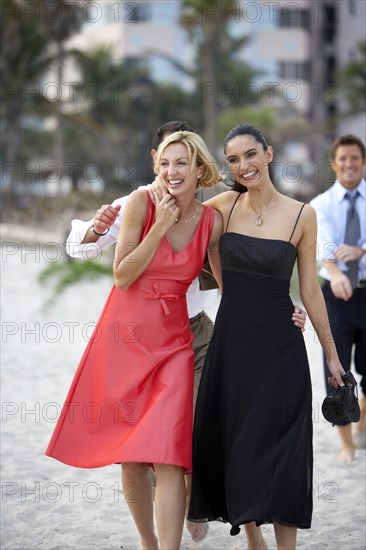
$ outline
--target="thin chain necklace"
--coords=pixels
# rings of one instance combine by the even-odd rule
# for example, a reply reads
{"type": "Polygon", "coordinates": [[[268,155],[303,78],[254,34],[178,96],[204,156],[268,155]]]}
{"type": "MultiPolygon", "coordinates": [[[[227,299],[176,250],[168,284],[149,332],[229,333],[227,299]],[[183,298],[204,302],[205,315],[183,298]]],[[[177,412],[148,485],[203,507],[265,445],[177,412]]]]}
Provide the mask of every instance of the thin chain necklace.
{"type": "Polygon", "coordinates": [[[268,206],[274,195],[274,191],[273,191],[270,198],[267,203],[262,210],[258,213],[258,212],[254,207],[251,202],[248,193],[248,200],[250,205],[254,211],[256,213],[257,217],[255,222],[257,226],[258,226],[262,225],[263,221],[261,216],[268,206]]]}
{"type": "Polygon", "coordinates": [[[177,224],[178,223],[188,223],[194,219],[197,215],[199,211],[197,207],[196,209],[195,207],[194,212],[191,217],[184,219],[185,220],[177,219],[175,220],[177,224]]]}

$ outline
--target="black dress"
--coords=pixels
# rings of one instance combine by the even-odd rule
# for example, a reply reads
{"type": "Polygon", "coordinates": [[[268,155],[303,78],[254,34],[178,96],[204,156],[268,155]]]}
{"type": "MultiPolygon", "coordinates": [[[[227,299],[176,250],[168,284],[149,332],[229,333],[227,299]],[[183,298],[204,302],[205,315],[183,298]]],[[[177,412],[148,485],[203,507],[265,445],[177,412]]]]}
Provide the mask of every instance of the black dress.
{"type": "Polygon", "coordinates": [[[193,474],[191,503],[188,518],[193,521],[221,520],[232,524],[231,534],[238,534],[240,525],[254,520],[257,525],[276,522],[286,526],[310,528],[312,512],[312,393],[308,361],[302,333],[292,322],[293,304],[289,296],[289,285],[293,267],[297,257],[297,250],[290,241],[300,216],[300,212],[289,241],[257,238],[227,231],[221,238],[220,250],[223,278],[223,293],[204,367],[196,407],[193,443],[193,474]]]}

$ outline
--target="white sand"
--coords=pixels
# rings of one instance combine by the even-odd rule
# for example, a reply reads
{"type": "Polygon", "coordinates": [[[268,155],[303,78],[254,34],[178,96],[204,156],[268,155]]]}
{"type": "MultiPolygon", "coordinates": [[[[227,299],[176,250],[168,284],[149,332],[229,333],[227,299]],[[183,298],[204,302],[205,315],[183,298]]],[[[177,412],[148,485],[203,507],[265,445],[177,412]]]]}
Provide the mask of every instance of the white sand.
{"type": "MultiPolygon", "coordinates": [[[[43,456],[54,426],[56,414],[65,397],[74,372],[92,329],[88,324],[96,321],[112,281],[106,277],[69,288],[49,311],[43,311],[42,306],[49,294],[49,289],[40,287],[37,277],[48,256],[42,246],[38,254],[26,254],[25,248],[14,255],[3,256],[2,307],[3,351],[2,358],[3,408],[2,431],[2,540],[4,549],[119,549],[134,550],[139,548],[138,538],[121,491],[120,470],[118,465],[92,470],[75,469],[43,456]]],[[[312,529],[299,531],[298,549],[360,550],[365,548],[365,451],[358,451],[356,459],[351,465],[342,465],[335,460],[339,445],[336,429],[322,419],[319,406],[323,398],[323,381],[320,346],[315,341],[314,333],[308,326],[306,336],[314,389],[314,442],[315,454],[314,493],[315,503],[312,529]]],[[[182,549],[228,549],[245,548],[244,534],[230,538],[228,525],[210,523],[209,535],[199,544],[193,543],[185,529],[182,549]]],[[[272,526],[262,528],[271,549],[275,548],[272,526]]]]}

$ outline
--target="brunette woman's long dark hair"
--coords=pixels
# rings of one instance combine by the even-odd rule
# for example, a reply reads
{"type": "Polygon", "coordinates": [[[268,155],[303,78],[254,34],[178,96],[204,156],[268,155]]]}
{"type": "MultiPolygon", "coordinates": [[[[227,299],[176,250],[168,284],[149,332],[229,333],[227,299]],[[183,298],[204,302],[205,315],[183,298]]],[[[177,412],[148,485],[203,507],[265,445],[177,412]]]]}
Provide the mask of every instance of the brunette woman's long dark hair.
{"type": "MultiPolygon", "coordinates": [[[[233,139],[238,136],[242,136],[249,135],[253,137],[256,141],[262,145],[264,151],[267,151],[268,145],[261,131],[255,127],[251,125],[247,124],[239,124],[230,130],[226,137],[224,141],[224,151],[226,155],[227,144],[233,139]]],[[[235,180],[232,189],[235,191],[242,193],[247,192],[247,188],[235,180]]],[[[271,164],[268,165],[269,176],[273,184],[274,182],[274,177],[273,170],[271,164]]]]}

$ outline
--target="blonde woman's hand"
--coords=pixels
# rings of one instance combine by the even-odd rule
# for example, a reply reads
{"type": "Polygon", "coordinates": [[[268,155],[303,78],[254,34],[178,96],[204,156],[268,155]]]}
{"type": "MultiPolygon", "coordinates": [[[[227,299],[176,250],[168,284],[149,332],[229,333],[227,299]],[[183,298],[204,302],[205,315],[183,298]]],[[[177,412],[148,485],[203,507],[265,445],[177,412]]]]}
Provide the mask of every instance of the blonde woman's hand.
{"type": "Polygon", "coordinates": [[[175,199],[168,193],[164,195],[160,194],[159,190],[155,191],[152,191],[153,195],[152,200],[156,208],[156,224],[162,227],[164,233],[167,232],[170,227],[174,225],[179,215],[179,209],[176,205],[175,199]]]}
{"type": "Polygon", "coordinates": [[[168,193],[168,192],[159,175],[157,175],[152,183],[152,184],[149,190],[150,197],[153,202],[154,202],[153,193],[154,191],[158,193],[161,198],[168,193]]]}
{"type": "Polygon", "coordinates": [[[167,189],[160,179],[159,176],[157,176],[149,190],[149,194],[152,201],[155,206],[157,206],[156,199],[157,198],[159,202],[160,201],[161,201],[163,197],[169,193],[167,189]]]}

